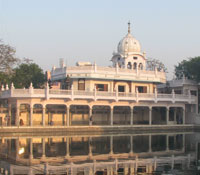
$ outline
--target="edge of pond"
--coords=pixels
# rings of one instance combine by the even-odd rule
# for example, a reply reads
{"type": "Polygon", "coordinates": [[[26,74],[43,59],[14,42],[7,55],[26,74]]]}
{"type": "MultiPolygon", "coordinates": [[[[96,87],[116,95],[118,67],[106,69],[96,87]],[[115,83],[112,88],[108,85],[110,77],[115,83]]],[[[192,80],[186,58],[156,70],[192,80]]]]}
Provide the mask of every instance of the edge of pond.
{"type": "Polygon", "coordinates": [[[180,132],[196,132],[200,131],[200,125],[186,124],[188,125],[153,125],[149,126],[145,125],[129,126],[80,126],[49,126],[43,127],[37,126],[39,127],[27,127],[29,126],[17,127],[13,126],[3,127],[0,128],[0,136],[15,136],[30,135],[28,136],[37,135],[35,136],[56,135],[95,135],[116,134],[134,134],[153,133],[159,133],[180,132]]]}

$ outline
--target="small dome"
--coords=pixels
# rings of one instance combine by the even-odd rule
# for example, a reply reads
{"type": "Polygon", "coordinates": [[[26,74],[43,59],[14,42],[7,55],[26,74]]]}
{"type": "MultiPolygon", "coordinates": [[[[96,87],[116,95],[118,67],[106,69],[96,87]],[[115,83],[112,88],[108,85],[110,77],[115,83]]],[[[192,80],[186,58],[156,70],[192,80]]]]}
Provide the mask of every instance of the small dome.
{"type": "Polygon", "coordinates": [[[128,34],[119,42],[118,47],[118,53],[122,54],[132,52],[140,52],[141,50],[140,44],[139,41],[134,38],[130,33],[130,23],[128,23],[128,34]]]}

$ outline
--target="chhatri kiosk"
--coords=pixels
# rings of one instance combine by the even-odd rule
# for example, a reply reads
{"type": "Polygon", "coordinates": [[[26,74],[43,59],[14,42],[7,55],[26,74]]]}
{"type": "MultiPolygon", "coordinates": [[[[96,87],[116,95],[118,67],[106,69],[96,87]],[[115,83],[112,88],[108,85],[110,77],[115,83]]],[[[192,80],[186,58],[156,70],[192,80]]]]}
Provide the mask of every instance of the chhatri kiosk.
{"type": "Polygon", "coordinates": [[[34,89],[32,84],[29,89],[15,89],[13,84],[10,88],[7,87],[2,91],[0,96],[1,100],[8,104],[8,114],[11,118],[7,124],[10,125],[19,125],[22,120],[24,125],[33,126],[50,126],[61,125],[66,127],[80,125],[95,126],[100,126],[104,125],[113,126],[126,125],[130,126],[139,125],[168,125],[185,124],[186,119],[185,112],[185,104],[193,105],[196,104],[196,99],[190,94],[175,94],[173,90],[171,94],[159,94],[157,91],[157,85],[166,82],[166,76],[164,71],[160,70],[147,70],[146,65],[146,53],[141,51],[141,47],[139,41],[134,38],[131,34],[129,22],[128,29],[128,34],[119,42],[116,53],[114,52],[111,60],[113,66],[105,67],[101,67],[89,62],[77,62],[76,66],[71,67],[65,66],[62,60],[59,68],[53,67],[51,73],[51,82],[59,82],[61,85],[60,89],[50,89],[48,85],[43,89],[34,89]]]}

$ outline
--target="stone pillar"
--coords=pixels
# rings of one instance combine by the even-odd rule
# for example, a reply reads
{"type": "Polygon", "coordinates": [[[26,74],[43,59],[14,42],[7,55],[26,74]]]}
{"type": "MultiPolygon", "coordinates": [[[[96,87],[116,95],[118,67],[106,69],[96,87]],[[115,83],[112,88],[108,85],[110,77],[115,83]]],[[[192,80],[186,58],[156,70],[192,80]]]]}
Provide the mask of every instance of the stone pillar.
{"type": "Polygon", "coordinates": [[[166,107],[166,124],[169,125],[169,107],[166,107]]]}
{"type": "Polygon", "coordinates": [[[89,107],[89,125],[92,126],[92,107],[89,107]]]}
{"type": "Polygon", "coordinates": [[[42,138],[42,158],[45,158],[45,138],[42,138]]]}
{"type": "Polygon", "coordinates": [[[42,126],[45,126],[45,110],[46,110],[43,106],[42,111],[42,126]]]}
{"type": "Polygon", "coordinates": [[[130,125],[133,125],[133,107],[131,105],[130,110],[130,115],[131,113],[130,120],[130,125]]]}
{"type": "Polygon", "coordinates": [[[185,134],[183,134],[182,138],[183,136],[183,146],[182,151],[185,152],[185,134]]]}
{"type": "Polygon", "coordinates": [[[16,161],[19,157],[19,138],[16,138],[15,142],[16,144],[16,161]]]}
{"type": "Polygon", "coordinates": [[[69,126],[70,126],[70,106],[67,106],[67,111],[66,118],[67,116],[66,122],[67,120],[66,125],[69,126]]]}
{"type": "Polygon", "coordinates": [[[166,151],[169,151],[169,135],[166,135],[166,151]]]}
{"type": "Polygon", "coordinates": [[[130,139],[130,153],[132,156],[133,150],[133,136],[131,134],[130,139]]]}
{"type": "Polygon", "coordinates": [[[149,164],[146,164],[146,172],[148,175],[149,171],[149,164]]]}
{"type": "Polygon", "coordinates": [[[157,157],[155,155],[154,160],[154,172],[156,170],[157,166],[157,157]]]}
{"type": "Polygon", "coordinates": [[[190,167],[191,159],[191,154],[188,154],[187,167],[188,169],[190,167]]]}
{"type": "Polygon", "coordinates": [[[89,157],[92,157],[92,139],[93,138],[89,137],[89,157]]]}
{"type": "Polygon", "coordinates": [[[149,152],[152,152],[152,148],[151,150],[152,144],[152,138],[151,140],[152,136],[150,134],[149,136],[149,152]]]}
{"type": "Polygon", "coordinates": [[[114,91],[113,82],[113,80],[110,85],[110,92],[113,92],[114,91]]]}
{"type": "Polygon", "coordinates": [[[184,125],[185,123],[185,109],[184,107],[182,111],[183,115],[182,113],[182,119],[184,125]]]}
{"type": "Polygon", "coordinates": [[[124,165],[124,175],[129,175],[128,169],[127,165],[124,165]]]}
{"type": "Polygon", "coordinates": [[[29,126],[32,126],[33,122],[33,108],[34,107],[30,106],[30,110],[29,121],[29,126]]]}
{"type": "Polygon", "coordinates": [[[138,165],[138,155],[136,155],[135,160],[135,173],[137,173],[138,165]]]}
{"type": "Polygon", "coordinates": [[[48,162],[47,161],[44,165],[44,174],[47,175],[49,174],[48,166],[48,162]]]}
{"type": "Polygon", "coordinates": [[[132,163],[130,166],[130,174],[132,175],[133,174],[134,175],[135,173],[135,168],[132,163]]]}
{"type": "Polygon", "coordinates": [[[30,155],[29,156],[30,162],[33,158],[33,147],[32,138],[29,139],[29,145],[30,143],[29,147],[30,145],[29,149],[30,147],[30,155]]]}
{"type": "Polygon", "coordinates": [[[113,152],[113,136],[110,136],[110,153],[112,156],[113,152]]]}
{"type": "Polygon", "coordinates": [[[171,158],[171,168],[173,171],[174,167],[174,155],[172,155],[171,158]]]}
{"type": "Polygon", "coordinates": [[[70,138],[68,137],[66,137],[66,158],[69,158],[70,156],[70,149],[69,144],[70,138]]]}
{"type": "Polygon", "coordinates": [[[12,115],[11,111],[12,109],[12,107],[10,103],[8,105],[8,123],[7,123],[10,127],[11,125],[12,116],[11,118],[12,115]]]}
{"type": "Polygon", "coordinates": [[[14,175],[13,168],[14,167],[10,166],[10,175],[14,175]]]}
{"type": "Polygon", "coordinates": [[[114,171],[113,172],[113,167],[111,166],[109,170],[109,172],[110,174],[108,175],[113,175],[114,171]]]}
{"type": "Polygon", "coordinates": [[[149,125],[152,125],[152,107],[149,107],[149,125]]]}
{"type": "Polygon", "coordinates": [[[115,172],[117,175],[118,165],[118,159],[116,157],[115,162],[115,172]]]}
{"type": "Polygon", "coordinates": [[[33,174],[33,170],[30,166],[29,170],[29,174],[27,175],[35,175],[33,174]]]}
{"type": "Polygon", "coordinates": [[[95,175],[96,171],[96,160],[94,158],[93,163],[93,172],[95,175]]]}
{"type": "Polygon", "coordinates": [[[86,172],[83,173],[90,175],[93,175],[93,170],[91,166],[88,171],[88,173],[84,173],[86,172]]]}
{"type": "Polygon", "coordinates": [[[113,126],[113,107],[111,107],[110,112],[110,125],[113,126]]]}
{"type": "Polygon", "coordinates": [[[20,106],[17,106],[16,109],[16,116],[15,125],[18,126],[19,126],[19,122],[20,110],[20,106]]]}

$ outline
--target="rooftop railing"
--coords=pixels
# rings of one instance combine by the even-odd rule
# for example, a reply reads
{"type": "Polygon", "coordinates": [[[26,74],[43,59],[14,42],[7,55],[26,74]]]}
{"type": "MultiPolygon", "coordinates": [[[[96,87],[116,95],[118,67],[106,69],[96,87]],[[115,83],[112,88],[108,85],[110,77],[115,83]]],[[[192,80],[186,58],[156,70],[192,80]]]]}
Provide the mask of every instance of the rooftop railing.
{"type": "Polygon", "coordinates": [[[0,94],[0,98],[4,99],[13,98],[34,98],[55,99],[69,99],[71,100],[78,99],[99,100],[103,100],[124,101],[133,101],[137,102],[142,101],[153,101],[156,103],[160,101],[165,101],[174,103],[177,102],[192,103],[196,103],[196,96],[194,96],[190,94],[187,95],[183,94],[175,94],[173,90],[171,94],[165,94],[157,93],[157,91],[154,92],[156,93],[139,93],[138,91],[135,93],[116,92],[102,91],[97,91],[96,89],[93,91],[86,91],[76,90],[72,90],[50,89],[49,88],[43,89],[33,89],[35,88],[31,87],[28,89],[16,89],[12,87],[11,89],[3,90],[0,94]]]}
{"type": "Polygon", "coordinates": [[[60,79],[67,75],[70,75],[71,78],[76,77],[84,77],[103,78],[107,79],[109,78],[122,79],[126,80],[127,79],[131,80],[144,81],[153,81],[165,83],[166,81],[166,77],[165,72],[161,71],[157,71],[157,69],[154,70],[154,71],[134,69],[126,69],[115,67],[104,67],[93,65],[89,66],[79,66],[69,67],[57,68],[53,69],[51,73],[51,77],[53,81],[60,79]]]}

